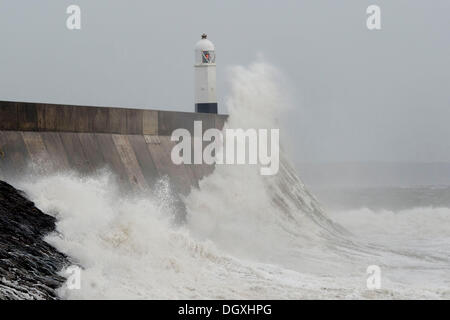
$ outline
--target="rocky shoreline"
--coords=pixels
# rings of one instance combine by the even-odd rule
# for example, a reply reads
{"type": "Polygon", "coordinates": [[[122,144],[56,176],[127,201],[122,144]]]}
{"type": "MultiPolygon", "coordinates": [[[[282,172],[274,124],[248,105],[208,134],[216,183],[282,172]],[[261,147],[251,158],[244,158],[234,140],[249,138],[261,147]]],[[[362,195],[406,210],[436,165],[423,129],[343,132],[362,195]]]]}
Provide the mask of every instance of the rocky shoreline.
{"type": "Polygon", "coordinates": [[[58,274],[61,269],[69,264],[68,258],[42,239],[45,235],[55,230],[55,218],[44,213],[35,207],[34,203],[28,200],[24,194],[7,183],[0,181],[0,300],[21,299],[57,299],[56,290],[66,279],[58,274]]]}

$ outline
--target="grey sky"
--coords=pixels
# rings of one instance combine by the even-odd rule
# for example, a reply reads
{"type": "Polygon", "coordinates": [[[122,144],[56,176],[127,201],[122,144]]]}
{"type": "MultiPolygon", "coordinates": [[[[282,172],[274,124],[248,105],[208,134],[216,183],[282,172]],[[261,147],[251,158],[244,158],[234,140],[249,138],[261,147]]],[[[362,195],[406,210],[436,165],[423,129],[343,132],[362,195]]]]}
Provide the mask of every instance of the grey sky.
{"type": "Polygon", "coordinates": [[[184,1],[42,0],[38,1],[2,0],[0,4],[0,99],[75,104],[154,108],[193,111],[193,47],[202,32],[207,32],[217,48],[219,108],[224,113],[224,100],[227,94],[226,68],[235,64],[248,65],[262,52],[268,62],[278,66],[292,84],[295,109],[289,119],[289,128],[298,159],[304,161],[450,161],[450,0],[342,0],[268,1],[262,0],[184,1]],[[82,31],[70,31],[65,28],[66,9],[69,4],[79,4],[82,10],[82,31]],[[366,7],[371,4],[380,5],[382,12],[382,30],[369,32],[366,27],[366,7]]]}

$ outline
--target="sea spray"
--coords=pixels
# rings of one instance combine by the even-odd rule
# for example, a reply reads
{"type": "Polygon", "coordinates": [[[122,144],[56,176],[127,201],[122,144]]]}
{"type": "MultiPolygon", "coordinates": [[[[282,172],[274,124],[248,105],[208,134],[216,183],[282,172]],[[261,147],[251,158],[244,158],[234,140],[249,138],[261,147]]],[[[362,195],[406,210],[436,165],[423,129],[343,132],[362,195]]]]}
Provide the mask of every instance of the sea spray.
{"type": "MultiPolygon", "coordinates": [[[[280,159],[280,172],[274,177],[262,177],[255,166],[220,166],[184,199],[187,210],[187,222],[175,225],[172,195],[167,181],[160,181],[158,189],[144,194],[124,195],[116,185],[114,176],[105,171],[87,178],[70,172],[24,178],[20,185],[40,209],[57,217],[57,232],[48,236],[47,241],[69,256],[73,263],[82,267],[80,290],[70,290],[64,285],[59,290],[60,297],[74,299],[112,299],[116,298],[159,299],[205,299],[362,298],[422,298],[449,297],[449,290],[438,286],[438,282],[427,282],[447,274],[445,257],[437,264],[423,261],[424,250],[418,257],[391,248],[384,243],[373,244],[353,230],[353,235],[328,218],[317,201],[307,190],[290,164],[289,156],[281,150],[280,159]],[[383,289],[371,292],[366,286],[366,267],[378,263],[383,271],[383,289]]],[[[279,74],[275,68],[262,61],[247,67],[233,68],[231,79],[232,91],[228,103],[230,118],[227,127],[281,128],[277,118],[290,108],[286,93],[278,80],[279,74]]],[[[370,223],[371,217],[360,216],[361,224],[370,223]]],[[[282,144],[284,131],[280,128],[282,144]]],[[[448,277],[440,283],[448,283],[448,277]]],[[[337,219],[345,224],[345,219],[337,219]]],[[[442,246],[449,244],[443,240],[442,246]]]]}
{"type": "Polygon", "coordinates": [[[312,294],[317,281],[321,280],[287,270],[280,266],[254,262],[249,259],[239,259],[222,251],[210,240],[199,241],[186,226],[175,226],[171,221],[170,212],[166,212],[158,205],[159,201],[150,197],[123,197],[110,181],[109,175],[102,175],[90,178],[80,177],[74,174],[60,174],[41,178],[38,182],[28,183],[24,182],[22,186],[34,201],[38,207],[57,216],[57,233],[47,236],[46,240],[71,258],[73,263],[82,267],[80,290],[69,290],[65,285],[60,288],[59,293],[61,297],[75,299],[114,299],[123,298],[148,299],[248,298],[264,298],[299,297],[304,294],[312,294]]]}
{"type": "MultiPolygon", "coordinates": [[[[242,258],[253,258],[259,261],[286,264],[295,269],[321,268],[319,264],[312,266],[310,260],[306,258],[316,248],[323,257],[327,253],[326,242],[332,239],[338,241],[336,237],[331,237],[331,233],[337,233],[342,231],[325,217],[317,201],[307,190],[292,168],[281,147],[281,168],[277,175],[270,177],[262,176],[256,167],[249,165],[245,166],[227,165],[216,166],[215,172],[201,181],[199,189],[192,191],[185,201],[187,206],[189,228],[203,239],[210,239],[222,249],[242,258]]],[[[247,68],[236,67],[231,70],[231,95],[227,102],[230,113],[229,119],[225,125],[225,130],[238,128],[271,129],[279,129],[282,117],[292,108],[289,102],[288,93],[278,84],[284,82],[278,71],[272,66],[264,62],[256,62],[247,68]]]]}

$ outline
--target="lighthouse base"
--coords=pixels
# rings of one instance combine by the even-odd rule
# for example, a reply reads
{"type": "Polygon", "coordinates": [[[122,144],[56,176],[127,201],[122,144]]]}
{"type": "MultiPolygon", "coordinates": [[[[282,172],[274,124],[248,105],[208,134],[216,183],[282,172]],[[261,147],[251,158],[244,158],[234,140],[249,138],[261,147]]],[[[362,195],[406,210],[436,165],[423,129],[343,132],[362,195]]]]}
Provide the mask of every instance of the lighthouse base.
{"type": "Polygon", "coordinates": [[[210,113],[217,114],[218,112],[218,104],[216,103],[199,103],[195,105],[195,112],[200,113],[210,113]]]}

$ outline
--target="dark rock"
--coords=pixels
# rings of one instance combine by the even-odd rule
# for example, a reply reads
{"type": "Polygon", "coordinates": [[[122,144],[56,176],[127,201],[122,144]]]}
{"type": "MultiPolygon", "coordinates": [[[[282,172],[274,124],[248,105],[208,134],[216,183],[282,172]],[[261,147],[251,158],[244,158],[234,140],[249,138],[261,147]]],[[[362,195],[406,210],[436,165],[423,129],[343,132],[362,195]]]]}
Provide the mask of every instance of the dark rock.
{"type": "Polygon", "coordinates": [[[7,299],[58,299],[55,290],[63,284],[65,279],[57,273],[65,266],[69,264],[68,258],[42,239],[45,235],[55,230],[55,218],[45,214],[35,207],[33,202],[29,201],[23,192],[17,190],[7,183],[0,181],[0,300],[7,299]]]}

